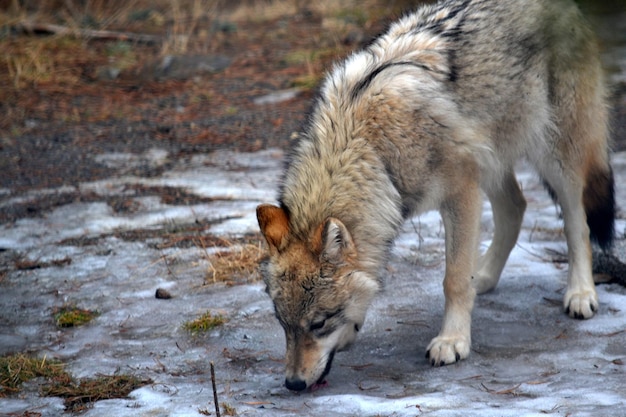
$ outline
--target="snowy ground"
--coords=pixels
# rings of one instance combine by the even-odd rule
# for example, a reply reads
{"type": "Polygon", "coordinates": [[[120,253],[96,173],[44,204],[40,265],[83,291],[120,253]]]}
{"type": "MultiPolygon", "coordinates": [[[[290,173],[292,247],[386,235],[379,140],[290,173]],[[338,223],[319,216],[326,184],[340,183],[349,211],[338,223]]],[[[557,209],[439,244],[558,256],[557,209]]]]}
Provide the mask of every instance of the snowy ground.
{"type": "MultiPolygon", "coordinates": [[[[103,201],[79,202],[58,207],[42,216],[0,226],[0,242],[4,262],[19,255],[42,262],[70,258],[71,264],[28,270],[11,269],[0,283],[0,354],[23,351],[60,358],[75,377],[89,377],[121,371],[151,378],[155,382],[131,393],[130,398],[97,402],[84,416],[197,416],[206,409],[214,415],[209,362],[215,362],[219,399],[235,408],[240,416],[528,416],[537,415],[590,416],[626,416],[626,289],[615,284],[597,286],[602,305],[597,316],[588,321],[570,320],[562,311],[561,303],[566,277],[566,265],[553,263],[545,249],[565,250],[556,209],[533,174],[522,165],[518,175],[529,204],[521,236],[495,292],[477,298],[473,321],[473,348],[469,359],[447,367],[431,368],[424,358],[424,348],[438,330],[442,314],[443,232],[439,215],[433,212],[407,222],[396,244],[384,293],[376,299],[354,349],[337,355],[327,388],[295,395],[283,388],[284,337],[261,283],[234,286],[204,285],[208,264],[203,248],[160,248],[158,235],[142,240],[124,238],[124,231],[158,229],[197,222],[212,225],[205,233],[228,236],[257,231],[254,209],[258,203],[273,201],[283,153],[273,149],[253,154],[220,152],[175,163],[172,169],[157,178],[121,177],[61,189],[45,190],[17,199],[3,190],[0,206],[67,192],[101,196],[103,201]],[[213,201],[189,206],[166,205],[156,197],[137,197],[130,212],[116,211],[104,201],[112,196],[133,197],[129,190],[135,185],[178,187],[213,201]],[[90,325],[61,331],[53,325],[52,310],[70,303],[102,313],[90,325]],[[203,336],[191,337],[180,325],[208,310],[227,316],[228,324],[203,336]],[[156,288],[166,288],[174,297],[166,301],[154,297],[156,288]]],[[[50,416],[63,414],[62,399],[39,397],[35,386],[16,397],[0,399],[0,413],[22,415],[28,411],[50,416]]],[[[170,156],[156,149],[144,155],[106,154],[96,156],[100,162],[122,167],[138,163],[163,164],[170,156]]],[[[613,155],[619,206],[626,207],[626,153],[613,155]]],[[[624,260],[626,220],[617,221],[618,255],[624,260]]],[[[485,203],[483,245],[487,246],[491,227],[489,205],[485,203]]]]}

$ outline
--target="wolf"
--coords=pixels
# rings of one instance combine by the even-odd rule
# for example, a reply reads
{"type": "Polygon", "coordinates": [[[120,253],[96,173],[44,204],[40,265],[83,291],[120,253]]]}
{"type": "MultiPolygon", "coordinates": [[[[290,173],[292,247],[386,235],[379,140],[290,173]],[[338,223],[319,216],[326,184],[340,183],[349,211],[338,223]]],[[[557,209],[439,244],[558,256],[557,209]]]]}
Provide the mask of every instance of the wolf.
{"type": "Polygon", "coordinates": [[[268,256],[259,268],[286,336],[286,388],[298,392],[324,383],[336,352],[349,346],[361,328],[369,305],[384,284],[385,266],[394,240],[407,217],[430,210],[440,211],[445,231],[444,313],[440,332],[426,348],[426,357],[434,367],[453,363],[469,356],[471,341],[471,316],[475,295],[494,289],[519,234],[526,203],[514,173],[514,163],[521,158],[530,161],[561,209],[570,262],[563,304],[567,315],[584,320],[593,316],[599,305],[591,268],[592,240],[607,250],[612,242],[615,206],[613,175],[609,160],[606,94],[595,38],[575,5],[570,0],[452,0],[422,7],[402,17],[364,49],[334,66],[325,78],[300,140],[291,150],[279,190],[278,205],[264,204],[257,207],[258,224],[268,246],[268,256]],[[493,207],[494,237],[485,254],[478,255],[483,190],[493,207]]]}

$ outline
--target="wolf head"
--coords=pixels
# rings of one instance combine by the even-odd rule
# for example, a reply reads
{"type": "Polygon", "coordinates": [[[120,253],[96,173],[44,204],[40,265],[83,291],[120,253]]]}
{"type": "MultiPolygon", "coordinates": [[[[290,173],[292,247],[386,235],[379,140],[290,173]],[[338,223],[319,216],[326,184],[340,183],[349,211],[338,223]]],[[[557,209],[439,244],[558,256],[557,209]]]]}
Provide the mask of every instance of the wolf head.
{"type": "Polygon", "coordinates": [[[286,341],[286,387],[291,390],[301,391],[317,383],[321,383],[330,370],[335,352],[345,349],[355,338],[364,321],[366,310],[379,287],[378,280],[359,270],[357,249],[349,232],[342,222],[334,218],[328,218],[305,239],[295,237],[290,231],[289,218],[285,209],[265,204],[257,207],[257,216],[260,228],[269,246],[269,258],[261,264],[261,272],[269,294],[274,304],[276,316],[285,331],[286,341]]]}

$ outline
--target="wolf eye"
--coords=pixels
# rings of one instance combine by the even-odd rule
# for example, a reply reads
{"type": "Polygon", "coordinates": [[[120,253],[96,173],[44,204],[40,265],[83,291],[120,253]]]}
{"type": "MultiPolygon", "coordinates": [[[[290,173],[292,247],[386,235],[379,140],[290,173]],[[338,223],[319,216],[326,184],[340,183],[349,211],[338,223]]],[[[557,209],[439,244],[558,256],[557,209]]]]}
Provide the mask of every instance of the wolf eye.
{"type": "Polygon", "coordinates": [[[320,320],[322,321],[315,322],[310,325],[310,329],[311,331],[318,330],[324,327],[326,322],[326,320],[320,320]]]}

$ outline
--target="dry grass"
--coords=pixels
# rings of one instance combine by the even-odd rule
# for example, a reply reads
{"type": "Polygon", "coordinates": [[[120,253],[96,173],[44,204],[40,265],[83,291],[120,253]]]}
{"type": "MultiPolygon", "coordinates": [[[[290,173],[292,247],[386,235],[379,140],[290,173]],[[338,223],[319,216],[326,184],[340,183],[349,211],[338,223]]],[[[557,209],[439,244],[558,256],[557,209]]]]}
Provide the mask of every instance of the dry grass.
{"type": "Polygon", "coordinates": [[[85,410],[93,402],[106,399],[119,398],[126,398],[131,391],[153,382],[148,379],[144,379],[131,375],[121,375],[100,375],[96,378],[92,379],[82,379],[76,382],[71,379],[68,374],[65,378],[57,379],[42,389],[42,394],[46,396],[62,397],[67,410],[77,412],[85,410]]]}
{"type": "MultiPolygon", "coordinates": [[[[4,72],[15,89],[47,83],[67,84],[72,85],[79,83],[83,75],[78,69],[86,60],[98,62],[95,49],[89,47],[85,39],[60,36],[29,37],[0,37],[0,46],[4,52],[0,57],[0,73],[4,72]]],[[[58,24],[73,30],[85,28],[106,29],[110,27],[121,27],[129,25],[125,18],[133,7],[137,6],[137,1],[118,1],[90,0],[82,2],[48,0],[37,2],[21,2],[13,1],[9,7],[0,9],[0,28],[18,27],[21,23],[29,22],[58,24]]],[[[5,81],[0,78],[0,85],[5,81]]]]}
{"type": "Polygon", "coordinates": [[[51,37],[41,37],[13,38],[0,42],[1,46],[5,52],[0,55],[0,73],[4,74],[0,79],[0,83],[9,85],[16,89],[48,83],[55,83],[59,85],[76,85],[80,80],[82,74],[78,70],[81,64],[88,60],[98,62],[98,57],[79,40],[53,36],[51,37]]]}
{"type": "Polygon", "coordinates": [[[11,394],[18,392],[22,383],[36,378],[41,377],[48,379],[61,378],[65,378],[67,375],[63,368],[63,364],[57,361],[45,358],[34,358],[21,353],[0,357],[0,397],[4,397],[11,394]]]}
{"type": "Polygon", "coordinates": [[[0,5],[0,28],[19,28],[23,23],[53,24],[68,28],[75,36],[0,37],[0,46],[4,52],[0,57],[0,78],[0,85],[9,81],[16,90],[27,86],[49,83],[76,85],[86,74],[77,71],[86,60],[104,65],[114,64],[123,69],[139,64],[140,60],[131,49],[123,51],[121,56],[115,53],[99,53],[89,44],[90,36],[85,34],[84,30],[106,30],[159,35],[162,40],[154,55],[179,54],[188,52],[193,44],[195,49],[207,49],[207,44],[210,40],[210,33],[200,27],[212,27],[209,23],[217,18],[221,0],[195,0],[155,1],[141,0],[121,1],[92,0],[78,1],[43,0],[38,2],[11,2],[8,7],[0,5]]]}
{"type": "Polygon", "coordinates": [[[236,409],[232,406],[226,403],[222,403],[223,413],[226,416],[235,416],[238,414],[237,413],[236,409]]]}
{"type": "MultiPolygon", "coordinates": [[[[0,46],[4,52],[0,58],[0,68],[4,69],[16,88],[26,85],[50,82],[63,82],[76,83],[83,75],[70,69],[78,67],[71,62],[89,57],[94,61],[98,60],[88,42],[91,38],[87,35],[80,35],[82,29],[107,30],[160,35],[163,41],[156,49],[158,55],[208,52],[214,37],[221,32],[236,32],[238,24],[249,22],[261,23],[305,12],[310,12],[366,27],[372,13],[379,15],[390,12],[395,6],[380,6],[381,2],[376,0],[361,2],[354,0],[307,2],[300,0],[284,0],[264,1],[258,0],[229,2],[225,0],[110,0],[90,0],[78,1],[44,0],[39,1],[13,1],[4,6],[0,5],[0,28],[17,28],[24,22],[54,24],[69,28],[75,35],[73,41],[63,36],[20,38],[17,43],[12,37],[0,38],[0,46]]],[[[139,59],[129,62],[137,65],[139,59]]],[[[117,57],[107,57],[114,62],[117,57]]]]}
{"type": "Polygon", "coordinates": [[[313,13],[324,16],[341,17],[348,13],[353,13],[367,15],[365,11],[372,10],[379,12],[384,12],[377,10],[382,7],[386,13],[399,7],[405,8],[404,3],[410,3],[407,1],[397,1],[393,2],[376,0],[320,0],[313,2],[302,0],[274,0],[272,1],[246,1],[232,2],[238,6],[230,8],[223,16],[231,20],[237,22],[253,21],[254,22],[261,22],[279,19],[288,16],[305,13],[313,13]]]}
{"type": "MultiPolygon", "coordinates": [[[[311,34],[314,44],[319,45],[323,53],[310,52],[304,63],[289,64],[293,79],[292,85],[304,89],[310,89],[317,85],[324,68],[347,48],[344,42],[348,32],[367,28],[382,17],[396,12],[403,0],[384,2],[380,0],[349,0],[310,2],[299,0],[100,0],[13,0],[0,3],[0,84],[1,98],[0,127],[13,136],[36,130],[41,122],[48,121],[63,124],[77,124],[124,118],[142,118],[146,115],[129,101],[139,96],[143,90],[135,88],[151,81],[151,77],[166,55],[188,54],[208,55],[228,51],[235,45],[258,48],[259,35],[270,42],[290,37],[288,23],[302,19],[321,22],[325,34],[311,34]],[[137,42],[120,37],[116,40],[98,38],[93,32],[103,30],[150,36],[153,43],[137,42]],[[64,35],[28,32],[26,27],[57,25],[68,30],[64,35]],[[77,105],[73,97],[82,97],[77,105]]],[[[149,88],[163,92],[172,87],[151,84],[149,88]]],[[[236,112],[237,107],[226,107],[236,112]]],[[[246,66],[237,69],[246,72],[246,66]]],[[[198,133],[198,140],[205,137],[198,133]]]]}
{"type": "Polygon", "coordinates": [[[204,27],[207,21],[215,20],[219,13],[221,2],[217,0],[197,0],[185,1],[177,0],[168,2],[173,22],[169,28],[161,49],[161,55],[187,53],[195,36],[196,41],[204,41],[205,45],[209,38],[211,33],[204,27]]]}
{"type": "Polygon", "coordinates": [[[226,282],[231,283],[243,281],[247,282],[251,282],[257,279],[258,275],[257,273],[258,265],[264,254],[260,241],[258,244],[245,244],[223,249],[209,256],[210,265],[206,281],[207,283],[226,282]]]}
{"type": "Polygon", "coordinates": [[[66,409],[73,411],[81,411],[88,407],[90,403],[103,399],[124,398],[133,390],[153,382],[149,380],[130,375],[100,375],[96,378],[91,379],[87,378],[76,381],[64,370],[64,366],[60,361],[32,357],[18,352],[17,354],[0,357],[0,398],[19,392],[23,383],[36,378],[44,378],[45,382],[41,388],[41,396],[64,397],[66,409]]]}

